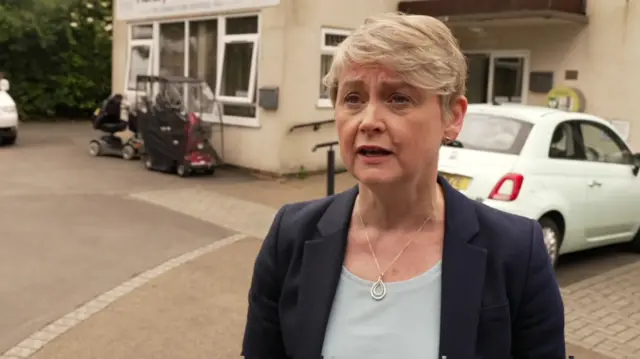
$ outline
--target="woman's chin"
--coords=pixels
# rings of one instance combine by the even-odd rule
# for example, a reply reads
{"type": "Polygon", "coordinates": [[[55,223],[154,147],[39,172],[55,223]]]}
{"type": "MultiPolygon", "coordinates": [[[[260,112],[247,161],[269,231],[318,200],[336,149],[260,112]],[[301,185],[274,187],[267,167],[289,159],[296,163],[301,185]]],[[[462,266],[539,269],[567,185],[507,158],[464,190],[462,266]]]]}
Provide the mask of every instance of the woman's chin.
{"type": "Polygon", "coordinates": [[[375,186],[392,184],[398,181],[399,176],[389,171],[385,171],[378,169],[364,169],[360,170],[355,170],[354,176],[359,182],[367,186],[375,186]]]}

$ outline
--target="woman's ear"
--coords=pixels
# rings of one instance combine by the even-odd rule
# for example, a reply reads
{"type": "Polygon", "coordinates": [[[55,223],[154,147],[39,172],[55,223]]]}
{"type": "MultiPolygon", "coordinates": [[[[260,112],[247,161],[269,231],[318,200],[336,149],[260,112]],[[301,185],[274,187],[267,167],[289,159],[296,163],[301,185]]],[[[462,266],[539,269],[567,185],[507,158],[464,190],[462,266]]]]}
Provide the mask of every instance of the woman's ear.
{"type": "Polygon", "coordinates": [[[452,100],[450,104],[450,117],[445,124],[444,133],[445,137],[451,140],[455,140],[460,132],[463,124],[464,118],[465,117],[468,105],[468,101],[465,96],[458,96],[452,100]]]}

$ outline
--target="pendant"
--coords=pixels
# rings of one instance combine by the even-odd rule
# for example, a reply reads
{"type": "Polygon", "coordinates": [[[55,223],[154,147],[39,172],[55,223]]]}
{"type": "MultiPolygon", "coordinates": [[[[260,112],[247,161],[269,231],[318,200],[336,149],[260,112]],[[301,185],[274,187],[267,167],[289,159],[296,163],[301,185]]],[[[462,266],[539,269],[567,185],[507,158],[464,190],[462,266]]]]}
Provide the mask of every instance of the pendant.
{"type": "Polygon", "coordinates": [[[371,295],[374,300],[378,301],[383,299],[386,295],[386,287],[381,277],[372,285],[370,292],[371,295]]]}

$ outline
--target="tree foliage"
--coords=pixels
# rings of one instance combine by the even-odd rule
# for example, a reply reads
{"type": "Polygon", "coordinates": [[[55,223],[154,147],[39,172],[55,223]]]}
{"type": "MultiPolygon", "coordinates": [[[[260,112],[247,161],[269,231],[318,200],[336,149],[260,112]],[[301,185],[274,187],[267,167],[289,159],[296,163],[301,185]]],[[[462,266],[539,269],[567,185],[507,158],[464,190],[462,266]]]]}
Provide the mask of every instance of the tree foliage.
{"type": "Polygon", "coordinates": [[[0,70],[11,83],[11,94],[19,107],[21,113],[30,117],[53,116],[63,116],[67,117],[84,116],[92,111],[96,104],[110,94],[111,84],[111,72],[112,0],[0,0],[0,70]]]}

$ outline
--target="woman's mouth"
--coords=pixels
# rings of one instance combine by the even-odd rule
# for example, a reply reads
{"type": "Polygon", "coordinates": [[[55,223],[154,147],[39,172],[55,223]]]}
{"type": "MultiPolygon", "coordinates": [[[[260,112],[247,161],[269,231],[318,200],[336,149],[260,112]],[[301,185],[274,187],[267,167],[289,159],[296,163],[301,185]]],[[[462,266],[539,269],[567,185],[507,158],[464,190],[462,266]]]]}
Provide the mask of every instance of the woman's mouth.
{"type": "Polygon", "coordinates": [[[360,146],[357,150],[357,154],[368,157],[375,157],[391,155],[393,153],[392,152],[382,147],[376,146],[360,146]]]}

